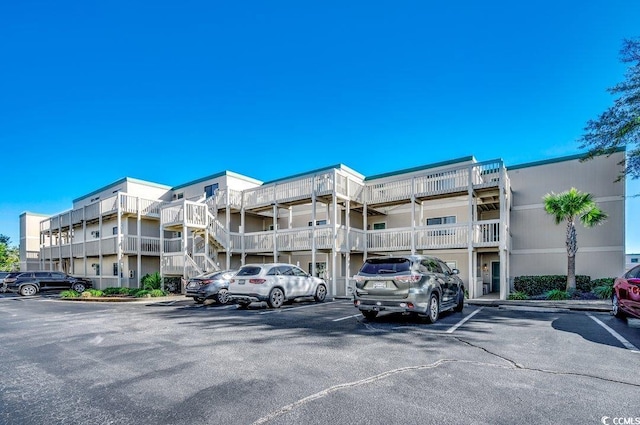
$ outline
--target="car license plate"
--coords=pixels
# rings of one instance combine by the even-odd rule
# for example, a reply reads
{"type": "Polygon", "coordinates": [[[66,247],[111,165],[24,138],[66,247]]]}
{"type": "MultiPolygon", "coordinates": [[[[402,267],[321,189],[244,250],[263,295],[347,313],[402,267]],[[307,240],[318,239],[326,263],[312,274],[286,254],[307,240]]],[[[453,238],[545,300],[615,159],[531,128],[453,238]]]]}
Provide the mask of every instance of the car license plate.
{"type": "Polygon", "coordinates": [[[387,285],[386,281],[383,281],[379,282],[374,282],[373,287],[375,289],[382,289],[387,287],[387,285]]]}
{"type": "Polygon", "coordinates": [[[240,285],[244,285],[245,284],[245,280],[238,280],[238,284],[240,285]]]}

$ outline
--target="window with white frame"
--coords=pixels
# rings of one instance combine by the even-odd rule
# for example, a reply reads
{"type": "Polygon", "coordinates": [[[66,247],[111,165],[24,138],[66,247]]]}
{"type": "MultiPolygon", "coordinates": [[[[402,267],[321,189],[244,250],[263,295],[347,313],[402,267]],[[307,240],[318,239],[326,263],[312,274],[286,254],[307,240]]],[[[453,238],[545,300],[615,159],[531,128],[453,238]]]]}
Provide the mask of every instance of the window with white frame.
{"type": "MultiPolygon", "coordinates": [[[[324,220],[316,220],[316,226],[322,225],[326,225],[327,224],[327,220],[323,219],[324,220]]],[[[312,226],[314,222],[310,221],[308,222],[308,226],[312,226]]]]}
{"type": "MultiPolygon", "coordinates": [[[[441,217],[436,217],[426,218],[426,226],[432,226],[450,224],[456,224],[456,216],[443,216],[441,217]]],[[[451,235],[456,232],[452,229],[441,229],[437,230],[433,230],[428,232],[430,236],[436,236],[451,235]]]]}

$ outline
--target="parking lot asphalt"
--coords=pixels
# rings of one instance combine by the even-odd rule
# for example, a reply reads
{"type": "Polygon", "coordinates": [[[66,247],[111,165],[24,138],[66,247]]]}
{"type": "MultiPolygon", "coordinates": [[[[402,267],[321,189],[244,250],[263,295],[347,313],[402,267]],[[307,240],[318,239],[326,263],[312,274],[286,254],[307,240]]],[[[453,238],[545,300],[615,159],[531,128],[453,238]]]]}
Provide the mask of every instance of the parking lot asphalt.
{"type": "Polygon", "coordinates": [[[299,301],[274,311],[256,303],[246,310],[212,304],[198,305],[180,296],[140,303],[80,303],[60,301],[53,295],[26,298],[0,295],[0,359],[0,424],[106,424],[268,424],[457,423],[601,423],[602,418],[640,418],[640,378],[636,366],[640,358],[640,329],[633,320],[626,321],[598,311],[526,310],[470,305],[461,313],[444,313],[433,326],[410,316],[383,314],[371,322],[363,318],[348,300],[334,300],[319,304],[299,301]]]}

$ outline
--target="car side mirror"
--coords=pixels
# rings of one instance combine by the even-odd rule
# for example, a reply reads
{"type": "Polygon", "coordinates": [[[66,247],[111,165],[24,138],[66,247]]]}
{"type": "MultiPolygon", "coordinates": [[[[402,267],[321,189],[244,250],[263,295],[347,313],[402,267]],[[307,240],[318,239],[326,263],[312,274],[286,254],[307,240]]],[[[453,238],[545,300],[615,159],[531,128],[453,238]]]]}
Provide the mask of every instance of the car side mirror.
{"type": "Polygon", "coordinates": [[[452,274],[456,275],[459,274],[459,269],[455,268],[453,269],[452,270],[452,274]]]}

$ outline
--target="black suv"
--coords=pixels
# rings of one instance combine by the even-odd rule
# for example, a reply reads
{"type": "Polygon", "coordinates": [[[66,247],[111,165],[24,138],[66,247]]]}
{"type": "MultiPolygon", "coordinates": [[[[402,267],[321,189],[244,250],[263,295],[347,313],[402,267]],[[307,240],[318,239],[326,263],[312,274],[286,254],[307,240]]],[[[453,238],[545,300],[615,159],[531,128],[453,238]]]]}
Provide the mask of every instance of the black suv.
{"type": "Polygon", "coordinates": [[[438,318],[441,311],[450,310],[462,312],[464,304],[464,284],[458,276],[458,269],[451,270],[440,258],[423,255],[408,255],[367,259],[358,273],[354,276],[356,283],[354,290],[354,306],[358,308],[367,319],[372,320],[382,311],[392,312],[411,313],[426,317],[429,322],[434,323],[438,318]]]}
{"type": "Polygon", "coordinates": [[[26,272],[10,273],[3,281],[3,286],[6,291],[17,292],[23,296],[29,296],[34,295],[40,291],[72,289],[78,292],[82,292],[86,289],[92,287],[92,283],[89,279],[81,278],[68,275],[62,272],[48,271],[37,271],[33,272],[26,272]]]}

